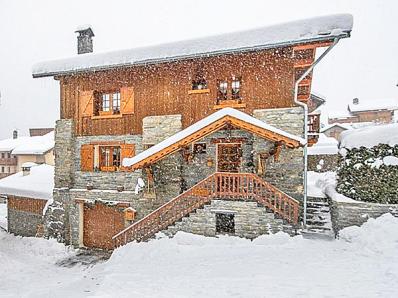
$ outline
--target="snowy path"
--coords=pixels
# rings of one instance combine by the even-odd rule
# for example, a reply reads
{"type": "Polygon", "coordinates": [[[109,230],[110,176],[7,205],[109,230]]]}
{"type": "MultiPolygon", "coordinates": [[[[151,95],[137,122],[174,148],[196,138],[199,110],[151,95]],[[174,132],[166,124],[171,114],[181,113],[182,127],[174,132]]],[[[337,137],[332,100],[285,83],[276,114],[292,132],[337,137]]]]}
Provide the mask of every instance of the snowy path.
{"type": "Polygon", "coordinates": [[[58,266],[54,263],[74,254],[61,245],[44,239],[18,238],[0,231],[0,266],[1,270],[0,297],[181,297],[398,297],[398,219],[386,215],[376,220],[371,220],[361,228],[352,227],[343,231],[340,240],[332,241],[311,240],[279,234],[261,237],[252,242],[244,239],[230,237],[210,238],[180,233],[173,239],[166,238],[141,244],[130,244],[117,250],[109,261],[97,265],[93,267],[77,266],[70,268],[58,266]]]}

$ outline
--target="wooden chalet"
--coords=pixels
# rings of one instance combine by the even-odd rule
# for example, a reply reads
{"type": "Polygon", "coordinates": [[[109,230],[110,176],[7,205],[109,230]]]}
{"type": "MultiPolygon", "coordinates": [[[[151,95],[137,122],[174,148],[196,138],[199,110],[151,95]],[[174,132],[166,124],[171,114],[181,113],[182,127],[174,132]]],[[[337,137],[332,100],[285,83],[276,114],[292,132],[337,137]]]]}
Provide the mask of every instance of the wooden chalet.
{"type": "MultiPolygon", "coordinates": [[[[349,37],[353,18],[349,15],[333,15],[222,35],[143,48],[96,54],[92,53],[93,28],[79,28],[78,50],[82,54],[68,59],[39,63],[34,67],[33,76],[37,78],[51,76],[60,82],[60,117],[56,129],[56,154],[54,204],[64,211],[63,216],[68,223],[60,221],[59,213],[48,214],[47,235],[61,235],[65,242],[80,246],[111,249],[133,240],[141,241],[150,238],[159,230],[173,235],[172,228],[210,236],[225,233],[251,238],[290,226],[289,232],[294,233],[299,226],[301,213],[300,206],[303,196],[303,148],[307,141],[303,139],[304,121],[303,109],[294,102],[294,84],[314,62],[317,48],[328,47],[340,39],[349,37]]],[[[303,103],[310,103],[312,76],[311,71],[299,84],[297,98],[303,103]]]]}

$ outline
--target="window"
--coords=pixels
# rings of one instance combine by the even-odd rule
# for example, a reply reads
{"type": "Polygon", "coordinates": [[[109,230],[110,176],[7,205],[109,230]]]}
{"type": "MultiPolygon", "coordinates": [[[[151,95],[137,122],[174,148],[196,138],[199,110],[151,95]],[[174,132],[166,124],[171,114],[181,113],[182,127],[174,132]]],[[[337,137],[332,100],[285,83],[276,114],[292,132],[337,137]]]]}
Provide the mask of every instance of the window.
{"type": "Polygon", "coordinates": [[[5,169],[4,165],[2,168],[1,166],[1,172],[4,173],[5,169]]]}
{"type": "Polygon", "coordinates": [[[1,153],[1,158],[5,158],[5,153],[1,153]]]}
{"type": "Polygon", "coordinates": [[[216,213],[216,231],[217,233],[226,234],[233,234],[235,233],[235,229],[234,214],[232,213],[216,213]]]}
{"type": "Polygon", "coordinates": [[[7,157],[10,158],[11,158],[11,153],[7,153],[7,157]]]}
{"type": "Polygon", "coordinates": [[[113,114],[120,114],[120,92],[115,92],[117,93],[113,93],[113,102],[112,104],[113,114]]]}
{"type": "Polygon", "coordinates": [[[220,81],[218,84],[218,100],[227,100],[227,99],[228,81],[220,81]]]}
{"type": "Polygon", "coordinates": [[[241,81],[239,78],[234,78],[231,85],[231,89],[232,99],[240,99],[240,95],[241,81]]]}
{"type": "Polygon", "coordinates": [[[193,153],[196,154],[205,154],[206,152],[206,143],[195,143],[193,146],[193,153]]]}
{"type": "Polygon", "coordinates": [[[100,146],[99,149],[100,152],[99,167],[101,171],[117,171],[120,166],[121,157],[120,155],[121,151],[119,146],[100,146]]]}
{"type": "Polygon", "coordinates": [[[110,94],[102,94],[102,111],[105,111],[106,112],[110,110],[110,94]]]}
{"type": "Polygon", "coordinates": [[[194,78],[192,81],[192,90],[203,90],[208,88],[204,73],[203,69],[203,65],[202,64],[197,67],[194,78]]]}
{"type": "Polygon", "coordinates": [[[121,108],[121,95],[119,91],[115,92],[105,92],[107,93],[101,92],[97,92],[95,95],[94,114],[95,116],[102,115],[115,115],[120,114],[121,108]]]}

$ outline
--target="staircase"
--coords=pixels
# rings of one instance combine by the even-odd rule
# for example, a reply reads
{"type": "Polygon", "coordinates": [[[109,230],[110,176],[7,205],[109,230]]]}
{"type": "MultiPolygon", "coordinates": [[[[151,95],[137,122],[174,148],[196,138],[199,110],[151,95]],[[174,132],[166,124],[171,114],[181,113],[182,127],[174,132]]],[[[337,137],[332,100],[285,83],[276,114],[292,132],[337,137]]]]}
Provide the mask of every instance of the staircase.
{"type": "Polygon", "coordinates": [[[213,199],[232,200],[254,201],[263,206],[280,218],[293,225],[297,225],[299,218],[299,202],[281,191],[256,175],[251,173],[234,173],[216,172],[198,183],[194,186],[160,207],[154,211],[117,234],[113,238],[115,247],[121,246],[133,241],[144,241],[148,239],[158,232],[167,228],[199,208],[210,203],[213,199]]]}
{"type": "Polygon", "coordinates": [[[322,198],[308,197],[307,200],[306,230],[304,231],[304,235],[311,237],[329,237],[334,238],[334,233],[332,227],[331,217],[329,204],[326,198],[322,198]]]}

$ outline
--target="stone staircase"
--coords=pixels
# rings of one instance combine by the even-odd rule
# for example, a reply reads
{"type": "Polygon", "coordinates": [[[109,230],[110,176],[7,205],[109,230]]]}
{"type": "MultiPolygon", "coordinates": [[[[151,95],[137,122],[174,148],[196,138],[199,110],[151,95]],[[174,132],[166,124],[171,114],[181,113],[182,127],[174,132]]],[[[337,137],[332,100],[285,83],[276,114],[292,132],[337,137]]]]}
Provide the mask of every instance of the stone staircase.
{"type": "Polygon", "coordinates": [[[332,224],[329,204],[327,198],[323,198],[307,197],[307,209],[306,224],[306,228],[303,232],[303,235],[309,237],[313,236],[315,238],[317,237],[334,238],[334,233],[332,228],[332,224]]]}

